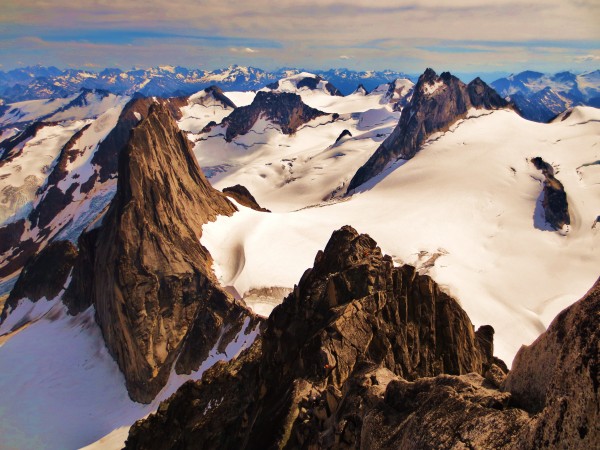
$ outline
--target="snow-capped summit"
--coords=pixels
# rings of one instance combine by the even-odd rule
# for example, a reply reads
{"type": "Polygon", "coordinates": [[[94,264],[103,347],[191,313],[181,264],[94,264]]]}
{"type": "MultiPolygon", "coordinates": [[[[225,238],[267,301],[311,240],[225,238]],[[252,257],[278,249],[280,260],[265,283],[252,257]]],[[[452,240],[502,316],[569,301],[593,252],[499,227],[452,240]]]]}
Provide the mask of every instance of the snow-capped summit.
{"type": "Polygon", "coordinates": [[[318,75],[306,72],[303,72],[284,78],[267,86],[267,88],[277,92],[299,93],[309,91],[316,91],[335,96],[342,96],[341,92],[333,85],[318,75]]]}
{"type": "Polygon", "coordinates": [[[352,95],[361,95],[365,96],[369,94],[369,93],[362,83],[360,84],[359,84],[357,88],[353,91],[352,95]]]}
{"type": "Polygon", "coordinates": [[[570,72],[562,72],[554,74],[547,74],[531,71],[526,71],[496,80],[491,85],[501,95],[508,98],[516,104],[525,118],[536,121],[547,122],[564,110],[576,105],[587,105],[596,106],[600,105],[600,70],[577,75],[570,72]]]}

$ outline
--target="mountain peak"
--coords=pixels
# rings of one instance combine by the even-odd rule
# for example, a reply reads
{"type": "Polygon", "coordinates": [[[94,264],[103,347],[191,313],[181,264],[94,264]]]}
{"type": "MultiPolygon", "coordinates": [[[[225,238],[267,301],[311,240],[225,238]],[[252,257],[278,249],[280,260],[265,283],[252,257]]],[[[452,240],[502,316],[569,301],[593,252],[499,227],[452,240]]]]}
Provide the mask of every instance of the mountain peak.
{"type": "Polygon", "coordinates": [[[223,120],[223,124],[227,126],[226,139],[229,143],[236,137],[247,133],[254,125],[260,117],[264,118],[271,121],[279,126],[284,134],[293,134],[302,125],[317,117],[324,115],[326,113],[310,107],[303,103],[301,98],[298,94],[283,92],[259,91],[256,95],[251,105],[246,106],[235,109],[230,115],[223,120]]]}
{"type": "Polygon", "coordinates": [[[349,184],[348,193],[381,172],[387,164],[398,159],[409,159],[414,156],[428,136],[435,132],[447,130],[450,125],[467,116],[469,108],[494,109],[507,107],[509,103],[504,100],[491,88],[480,79],[475,79],[468,86],[447,71],[438,76],[433,69],[428,68],[419,78],[410,101],[403,110],[397,127],[385,140],[367,162],[356,173],[349,184]]]}
{"type": "Polygon", "coordinates": [[[119,158],[117,191],[100,228],[82,236],[80,258],[75,268],[73,286],[66,294],[67,298],[90,298],[96,309],[97,318],[107,346],[125,376],[127,387],[132,399],[149,403],[165,384],[174,364],[178,373],[187,373],[198,368],[222,333],[223,323],[240,330],[245,317],[254,317],[248,310],[234,302],[219,288],[211,269],[212,260],[209,253],[199,242],[202,225],[220,214],[230,215],[236,210],[223,194],[211,187],[200,170],[186,137],[177,127],[166,105],[153,102],[147,115],[131,133],[129,141],[119,158]]]}

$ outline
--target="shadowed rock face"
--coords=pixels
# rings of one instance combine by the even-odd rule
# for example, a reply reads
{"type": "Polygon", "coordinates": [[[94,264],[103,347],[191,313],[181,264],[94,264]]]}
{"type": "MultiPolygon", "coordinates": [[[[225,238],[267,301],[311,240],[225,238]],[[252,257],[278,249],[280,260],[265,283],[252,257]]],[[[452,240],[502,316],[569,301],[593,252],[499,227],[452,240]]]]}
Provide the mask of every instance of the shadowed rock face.
{"type": "Polygon", "coordinates": [[[234,109],[237,107],[224,93],[218,86],[214,85],[208,87],[204,89],[205,93],[209,94],[215,100],[221,103],[225,108],[229,108],[234,109]]]}
{"type": "MultiPolygon", "coordinates": [[[[316,77],[306,77],[301,80],[297,83],[297,88],[300,89],[306,87],[312,90],[317,90],[319,83],[324,80],[318,76],[316,77]]],[[[343,96],[343,94],[332,84],[326,81],[325,88],[330,95],[335,96],[343,96]]]]}
{"type": "Polygon", "coordinates": [[[566,193],[561,182],[556,179],[554,175],[554,170],[552,166],[546,162],[540,157],[535,157],[531,161],[537,169],[542,171],[545,177],[542,204],[544,209],[546,221],[554,228],[558,230],[562,229],[564,225],[570,225],[570,217],[568,209],[568,203],[566,193]]]}
{"type": "Polygon", "coordinates": [[[223,120],[222,124],[227,126],[226,136],[225,137],[227,142],[231,142],[237,136],[246,134],[254,125],[261,116],[280,126],[281,130],[284,134],[294,134],[300,126],[318,117],[326,114],[303,103],[300,96],[290,93],[258,92],[251,105],[237,108],[227,117],[223,120]]]}
{"type": "Polygon", "coordinates": [[[198,367],[223,334],[222,344],[228,343],[241,329],[246,318],[255,322],[254,316],[219,289],[211,270],[212,258],[199,241],[202,225],[220,214],[231,215],[236,209],[224,196],[209,185],[198,166],[185,136],[179,131],[166,106],[154,103],[145,119],[132,131],[130,140],[119,158],[117,191],[100,228],[82,236],[80,240],[81,253],[71,289],[66,293],[67,302],[73,311],[84,309],[88,297],[93,304],[108,348],[124,374],[130,395],[135,401],[150,402],[167,381],[173,362],[178,373],[188,373],[198,367]]]}
{"type": "Polygon", "coordinates": [[[0,320],[4,320],[10,309],[16,308],[19,299],[26,298],[34,302],[44,297],[49,300],[54,298],[63,289],[78,254],[77,249],[70,241],[55,241],[46,246],[43,250],[28,261],[21,273],[5,304],[0,320]]]}
{"type": "Polygon", "coordinates": [[[469,108],[488,109],[506,108],[509,104],[479,78],[466,85],[446,71],[439,76],[431,69],[427,69],[420,77],[415,87],[411,100],[403,109],[398,125],[392,133],[380,146],[367,162],[356,173],[349,184],[348,193],[381,172],[388,163],[401,159],[411,159],[417,152],[428,136],[436,132],[447,131],[452,124],[466,116],[469,108]]]}
{"type": "Polygon", "coordinates": [[[385,256],[369,236],[359,234],[349,226],[334,233],[324,251],[318,253],[313,268],[306,271],[297,287],[270,316],[263,336],[237,359],[227,364],[218,364],[207,372],[201,382],[187,383],[152,416],[132,427],[127,447],[153,449],[190,448],[307,448],[319,442],[323,434],[331,434],[331,445],[320,445],[314,448],[358,448],[333,445],[336,438],[334,430],[348,428],[347,437],[359,443],[363,416],[357,405],[362,402],[364,411],[370,400],[362,401],[361,382],[381,383],[379,395],[381,401],[385,384],[399,375],[412,379],[444,373],[461,374],[471,372],[483,373],[492,363],[491,326],[476,333],[467,316],[455,300],[442,292],[429,277],[418,275],[412,267],[395,268],[390,257],[385,256]]]}

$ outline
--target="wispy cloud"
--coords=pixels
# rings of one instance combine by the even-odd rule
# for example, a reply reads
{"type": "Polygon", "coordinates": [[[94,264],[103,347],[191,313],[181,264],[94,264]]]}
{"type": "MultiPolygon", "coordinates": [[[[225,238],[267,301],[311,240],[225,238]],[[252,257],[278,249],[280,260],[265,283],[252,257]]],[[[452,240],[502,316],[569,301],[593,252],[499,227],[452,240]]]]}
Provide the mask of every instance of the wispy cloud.
{"type": "Polygon", "coordinates": [[[239,48],[234,47],[230,47],[229,50],[233,53],[243,53],[250,54],[259,53],[259,51],[255,49],[249,47],[239,48]]]}
{"type": "Polygon", "coordinates": [[[189,0],[150,0],[146,2],[133,2],[129,0],[96,0],[92,2],[73,2],[69,0],[4,0],[0,10],[0,56],[5,66],[15,64],[16,59],[49,64],[90,62],[74,52],[86,45],[92,46],[100,66],[116,60],[108,51],[116,53],[121,64],[172,64],[178,61],[188,65],[193,56],[201,64],[223,64],[233,60],[241,63],[244,58],[273,66],[333,66],[348,58],[355,68],[395,68],[408,71],[419,71],[435,62],[441,66],[503,64],[511,70],[518,64],[529,64],[532,68],[571,65],[575,57],[582,65],[598,63],[596,59],[584,59],[600,49],[600,31],[597,20],[600,15],[600,3],[596,0],[530,0],[526,3],[515,0],[458,0],[442,5],[436,0],[380,0],[371,3],[359,0],[255,0],[251,3],[239,1],[203,0],[202,7],[190,8],[189,0]]]}
{"type": "Polygon", "coordinates": [[[578,63],[593,62],[600,61],[600,55],[586,54],[588,55],[583,55],[575,57],[575,61],[578,63]]]}

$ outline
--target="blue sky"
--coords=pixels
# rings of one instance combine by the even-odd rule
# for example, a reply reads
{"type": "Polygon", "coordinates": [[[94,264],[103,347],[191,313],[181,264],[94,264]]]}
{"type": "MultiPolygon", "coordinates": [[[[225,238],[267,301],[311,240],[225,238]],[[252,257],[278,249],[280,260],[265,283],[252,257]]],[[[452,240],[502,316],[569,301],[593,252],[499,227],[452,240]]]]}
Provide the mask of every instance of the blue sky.
{"type": "Polygon", "coordinates": [[[513,72],[526,69],[545,71],[571,70],[578,71],[594,70],[600,67],[600,3],[596,0],[533,0],[526,3],[514,1],[458,0],[447,3],[432,0],[416,1],[390,0],[369,1],[347,0],[256,0],[252,2],[212,0],[149,0],[142,2],[119,0],[3,0],[0,6],[0,69],[5,70],[31,64],[94,68],[113,67],[147,67],[167,64],[212,69],[234,64],[249,65],[270,69],[281,67],[300,67],[311,69],[346,67],[360,70],[389,68],[411,73],[421,72],[425,67],[458,72],[513,72]]]}

